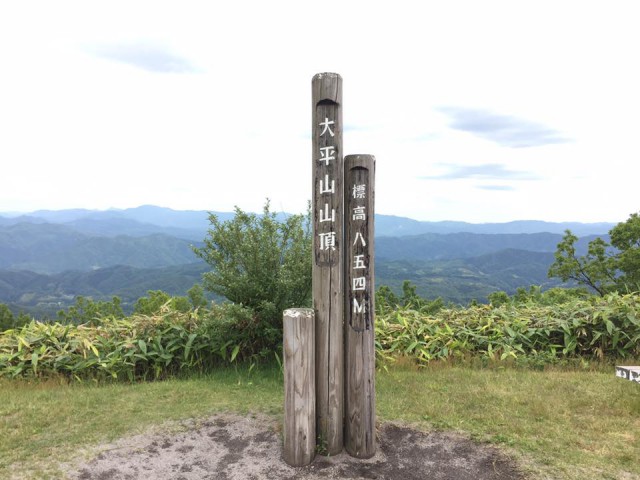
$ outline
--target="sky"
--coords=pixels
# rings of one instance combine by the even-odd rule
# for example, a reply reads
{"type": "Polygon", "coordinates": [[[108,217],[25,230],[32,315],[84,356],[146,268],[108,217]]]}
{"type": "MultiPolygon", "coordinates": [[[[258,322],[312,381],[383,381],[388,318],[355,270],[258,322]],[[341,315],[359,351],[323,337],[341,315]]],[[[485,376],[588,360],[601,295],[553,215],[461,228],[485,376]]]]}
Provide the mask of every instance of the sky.
{"type": "Polygon", "coordinates": [[[449,1],[232,1],[39,1],[0,2],[0,212],[26,212],[42,209],[88,208],[93,209],[126,208],[150,204],[181,210],[231,211],[235,205],[247,211],[260,211],[268,197],[274,211],[303,212],[311,195],[311,80],[316,73],[335,72],[343,77],[344,154],[367,153],[376,157],[376,212],[428,221],[452,220],[479,223],[521,220],[621,222],[640,209],[638,192],[640,77],[637,61],[640,30],[637,26],[637,2],[620,0],[449,1]]]}

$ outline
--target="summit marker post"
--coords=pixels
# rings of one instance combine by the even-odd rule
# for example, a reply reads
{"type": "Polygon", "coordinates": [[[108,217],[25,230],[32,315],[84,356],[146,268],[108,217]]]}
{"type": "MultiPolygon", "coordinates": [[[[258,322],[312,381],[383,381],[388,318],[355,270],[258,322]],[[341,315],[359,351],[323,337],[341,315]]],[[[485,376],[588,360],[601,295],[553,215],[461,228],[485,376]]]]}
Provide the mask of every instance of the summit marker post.
{"type": "Polygon", "coordinates": [[[343,242],[343,193],[342,110],[342,78],[337,73],[319,73],[312,78],[312,178],[313,242],[312,287],[316,326],[316,432],[318,449],[321,453],[332,455],[340,453],[343,448],[344,381],[343,310],[344,303],[343,272],[344,247],[343,242]]]}
{"type": "Polygon", "coordinates": [[[371,458],[376,452],[375,408],[375,370],[374,319],[375,315],[374,254],[374,232],[375,158],[371,155],[347,155],[344,160],[345,168],[344,182],[345,236],[345,320],[344,324],[345,346],[345,448],[350,455],[359,458],[371,458]]]}

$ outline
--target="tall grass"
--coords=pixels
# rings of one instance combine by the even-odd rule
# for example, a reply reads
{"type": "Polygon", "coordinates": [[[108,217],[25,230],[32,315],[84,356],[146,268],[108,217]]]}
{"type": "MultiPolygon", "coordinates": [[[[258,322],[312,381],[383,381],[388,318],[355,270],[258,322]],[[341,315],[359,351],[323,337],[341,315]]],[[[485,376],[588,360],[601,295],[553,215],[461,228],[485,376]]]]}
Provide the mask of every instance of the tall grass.
{"type": "MultiPolygon", "coordinates": [[[[572,300],[552,305],[528,303],[495,307],[488,305],[441,309],[434,313],[422,313],[404,306],[378,315],[376,322],[376,344],[379,362],[384,362],[399,356],[407,356],[423,366],[434,360],[479,359],[483,361],[516,362],[538,366],[570,359],[596,359],[602,361],[640,358],[640,294],[611,295],[572,300]]],[[[164,378],[180,373],[209,371],[213,366],[244,358],[257,349],[250,341],[257,336],[247,334],[255,323],[249,311],[232,305],[203,312],[180,312],[166,306],[155,315],[136,315],[123,319],[108,317],[80,326],[32,322],[21,328],[0,333],[0,377],[63,377],[82,381],[88,379],[133,381],[164,378]]]]}
{"type": "Polygon", "coordinates": [[[462,309],[443,309],[434,314],[424,314],[404,307],[379,316],[376,320],[376,343],[379,359],[384,360],[400,355],[414,358],[419,364],[427,364],[433,360],[475,358],[496,361],[512,360],[543,364],[565,359],[578,358],[610,360],[640,357],[640,296],[636,294],[622,295],[615,293],[606,296],[572,300],[554,305],[525,304],[500,306],[478,305],[462,309]]]}
{"type": "Polygon", "coordinates": [[[54,323],[50,324],[34,321],[20,328],[0,333],[0,376],[15,377],[53,377],[60,376],[81,381],[88,379],[102,380],[111,379],[132,381],[150,379],[160,379],[182,372],[206,371],[217,363],[236,359],[241,345],[234,345],[220,333],[228,319],[220,319],[215,315],[199,316],[197,312],[178,312],[166,306],[155,315],[136,315],[123,319],[108,317],[99,319],[93,323],[79,325],[54,323]]]}

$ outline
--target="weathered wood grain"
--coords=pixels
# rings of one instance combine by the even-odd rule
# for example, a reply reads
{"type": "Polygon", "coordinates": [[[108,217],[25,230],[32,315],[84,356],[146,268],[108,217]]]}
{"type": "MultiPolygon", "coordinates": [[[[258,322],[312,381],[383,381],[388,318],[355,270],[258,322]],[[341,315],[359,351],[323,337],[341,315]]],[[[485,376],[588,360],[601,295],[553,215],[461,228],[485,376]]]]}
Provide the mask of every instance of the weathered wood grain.
{"type": "Polygon", "coordinates": [[[314,310],[308,309],[288,309],[283,312],[283,358],[285,398],[284,407],[284,442],[283,457],[288,464],[294,466],[304,466],[310,464],[314,458],[316,446],[315,383],[315,331],[314,310]]]}
{"type": "Polygon", "coordinates": [[[342,78],[336,73],[322,73],[314,76],[312,82],[312,192],[314,255],[312,278],[313,301],[316,317],[316,390],[317,440],[320,452],[333,455],[341,452],[343,447],[344,381],[343,306],[343,165],[342,142],[342,78]]]}
{"type": "Polygon", "coordinates": [[[375,434],[375,357],[374,334],[375,307],[374,262],[374,234],[375,158],[370,155],[347,155],[344,160],[345,168],[344,206],[345,212],[345,327],[345,448],[350,455],[359,458],[371,458],[376,452],[375,434]]]}

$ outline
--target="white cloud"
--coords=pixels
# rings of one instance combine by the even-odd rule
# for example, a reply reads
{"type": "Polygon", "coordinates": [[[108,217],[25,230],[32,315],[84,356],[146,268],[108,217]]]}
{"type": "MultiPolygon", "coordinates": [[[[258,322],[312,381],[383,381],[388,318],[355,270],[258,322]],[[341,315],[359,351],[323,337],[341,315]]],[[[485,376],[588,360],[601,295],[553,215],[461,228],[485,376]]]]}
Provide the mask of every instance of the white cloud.
{"type": "Polygon", "coordinates": [[[551,220],[621,221],[638,208],[634,176],[629,174],[640,153],[635,137],[636,113],[640,108],[640,76],[632,61],[640,34],[634,23],[634,2],[460,1],[432,4],[327,1],[323,11],[302,2],[112,2],[63,1],[55,2],[3,3],[0,7],[0,56],[3,62],[0,89],[0,159],[6,184],[0,192],[0,211],[73,207],[104,208],[154,203],[176,208],[225,210],[235,205],[258,211],[268,195],[276,208],[302,212],[311,194],[310,83],[315,72],[338,71],[344,78],[345,153],[373,153],[377,159],[377,207],[380,212],[433,220],[502,221],[524,218],[551,220]],[[457,107],[443,114],[442,105],[457,107]],[[448,180],[420,177],[448,176],[448,180]]]}
{"type": "Polygon", "coordinates": [[[103,44],[93,45],[86,48],[88,52],[102,58],[131,65],[151,72],[162,73],[194,73],[199,70],[187,59],[173,52],[160,44],[149,41],[137,41],[128,43],[103,44]]]}

